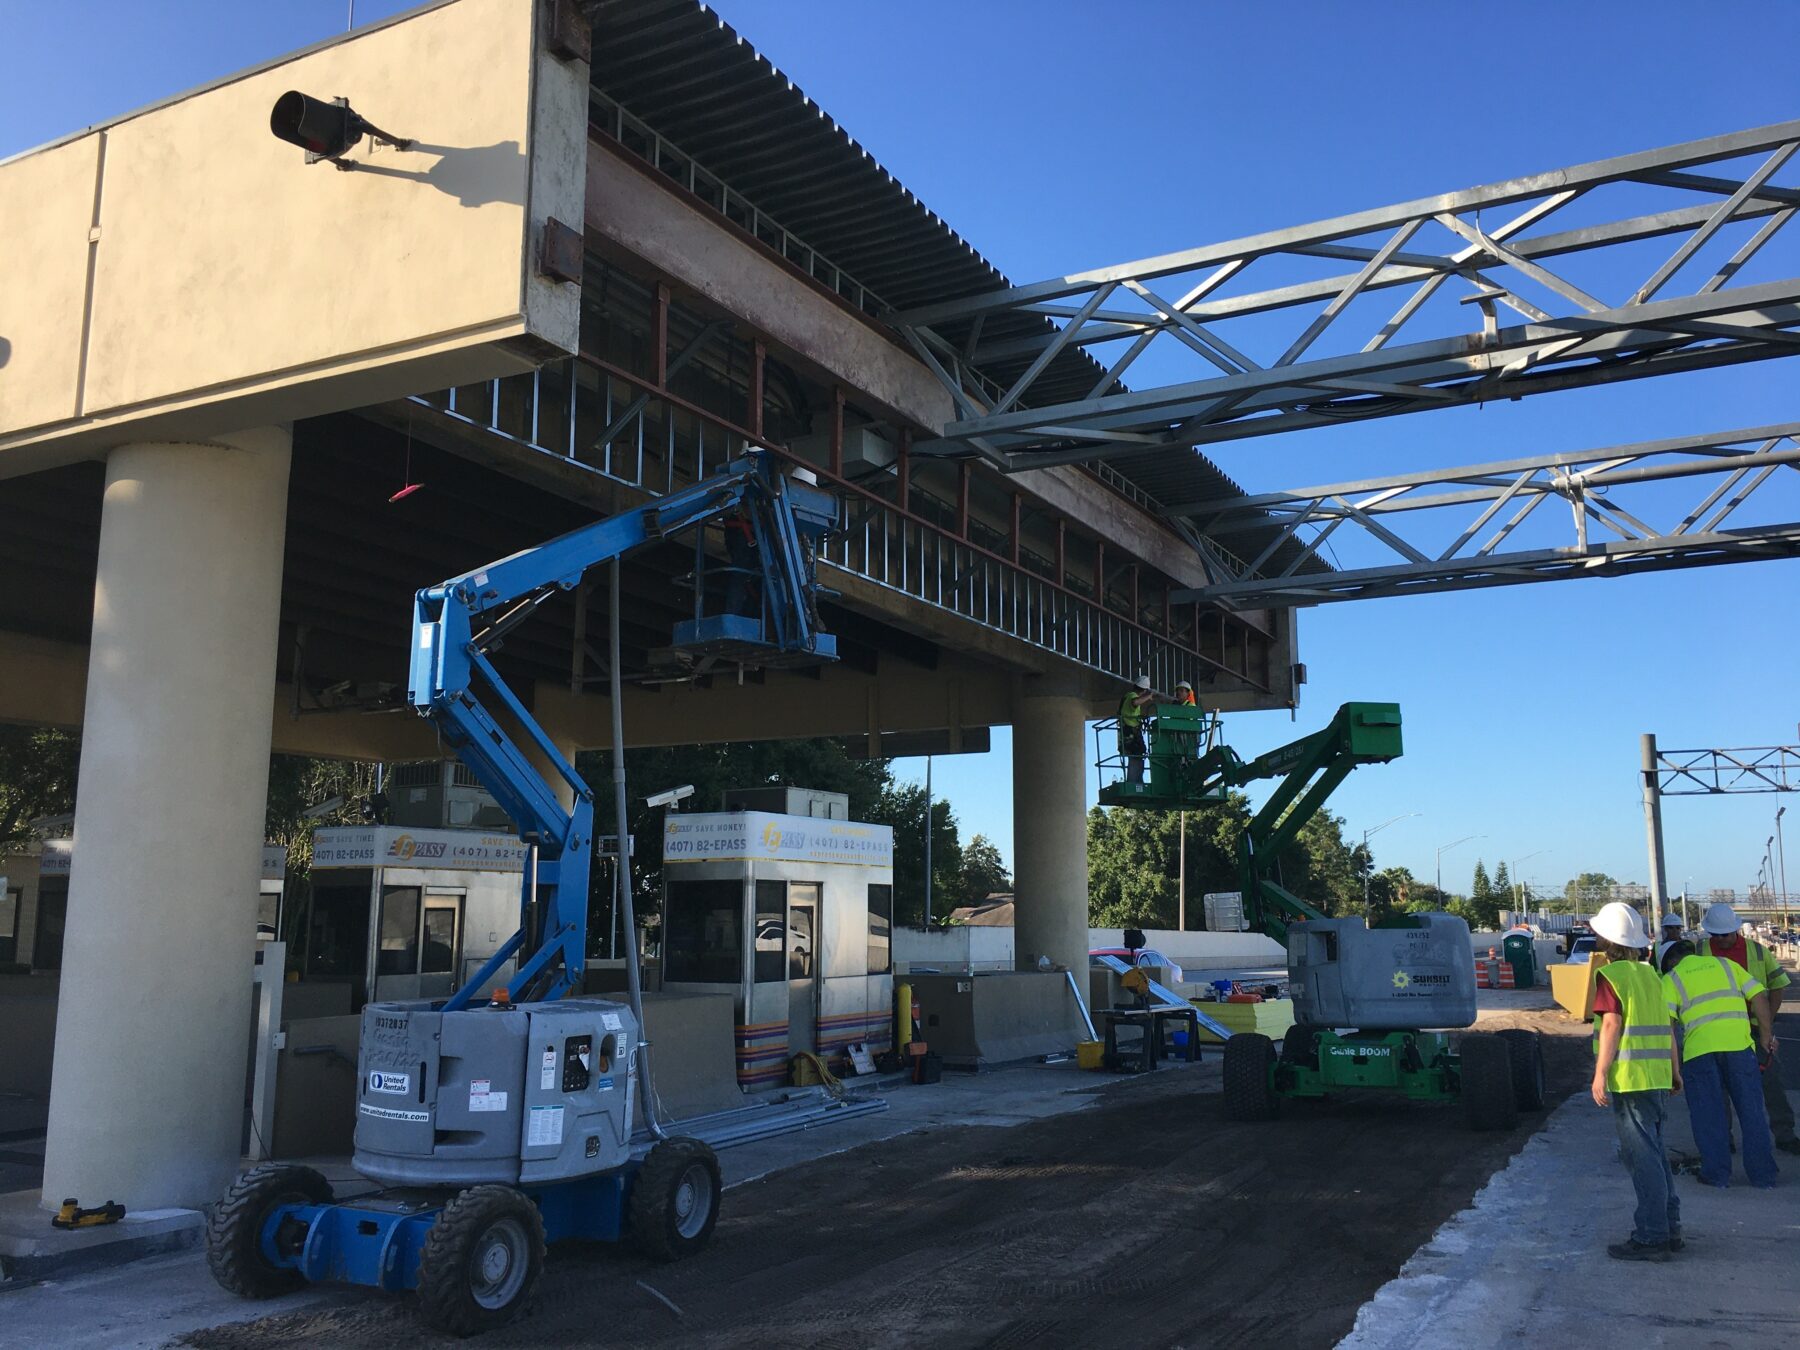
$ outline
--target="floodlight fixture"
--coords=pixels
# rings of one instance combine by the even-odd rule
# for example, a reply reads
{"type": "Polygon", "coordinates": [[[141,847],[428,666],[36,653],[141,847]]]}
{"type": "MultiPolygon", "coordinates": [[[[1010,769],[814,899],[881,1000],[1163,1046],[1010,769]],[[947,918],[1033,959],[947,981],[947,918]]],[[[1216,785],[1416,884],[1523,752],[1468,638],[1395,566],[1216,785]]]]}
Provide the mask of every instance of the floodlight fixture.
{"type": "Polygon", "coordinates": [[[356,166],[341,157],[366,135],[376,141],[404,150],[413,144],[412,139],[396,137],[377,128],[351,108],[348,99],[341,96],[328,101],[290,89],[276,100],[270,115],[270,131],[279,139],[304,149],[308,165],[327,159],[340,169],[349,170],[356,166]]]}

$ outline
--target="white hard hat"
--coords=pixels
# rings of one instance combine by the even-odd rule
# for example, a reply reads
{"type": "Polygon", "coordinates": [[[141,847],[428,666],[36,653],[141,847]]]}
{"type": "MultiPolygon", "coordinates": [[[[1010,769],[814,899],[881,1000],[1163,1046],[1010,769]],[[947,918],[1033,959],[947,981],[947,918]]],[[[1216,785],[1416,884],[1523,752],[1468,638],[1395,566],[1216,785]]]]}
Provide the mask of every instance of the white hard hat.
{"type": "Polygon", "coordinates": [[[1646,948],[1651,944],[1642,914],[1624,902],[1614,901],[1605,905],[1594,915],[1590,925],[1598,936],[1623,947],[1634,948],[1646,948]]]}
{"type": "Polygon", "coordinates": [[[1740,921],[1732,906],[1724,901],[1710,905],[1703,918],[1702,927],[1706,933],[1718,936],[1728,936],[1736,934],[1740,927],[1740,921]]]}
{"type": "Polygon", "coordinates": [[[1177,682],[1175,686],[1175,690],[1193,690],[1193,685],[1185,679],[1177,682]]]}
{"type": "Polygon", "coordinates": [[[1662,921],[1662,928],[1667,929],[1672,927],[1681,929],[1685,926],[1681,915],[1672,911],[1665,914],[1662,921]]]}
{"type": "Polygon", "coordinates": [[[1676,946],[1686,944],[1686,939],[1675,939],[1660,943],[1656,949],[1656,964],[1659,971],[1663,970],[1668,953],[1676,946]]]}
{"type": "Polygon", "coordinates": [[[1140,674],[1135,681],[1135,686],[1137,689],[1147,691],[1151,689],[1151,683],[1147,674],[1140,674]]]}

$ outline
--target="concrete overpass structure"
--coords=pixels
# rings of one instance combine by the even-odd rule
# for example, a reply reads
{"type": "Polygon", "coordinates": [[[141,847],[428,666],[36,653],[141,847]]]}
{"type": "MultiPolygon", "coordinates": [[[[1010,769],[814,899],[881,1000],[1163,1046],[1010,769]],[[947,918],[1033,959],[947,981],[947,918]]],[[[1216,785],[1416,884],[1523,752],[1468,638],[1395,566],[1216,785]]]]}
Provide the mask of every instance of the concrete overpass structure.
{"type": "MultiPolygon", "coordinates": [[[[826,558],[842,661],[824,670],[758,673],[683,662],[666,649],[692,557],[673,547],[640,555],[623,573],[627,737],[636,745],[828,735],[865,737],[868,752],[958,750],[980,728],[1013,726],[1019,960],[1086,963],[1085,718],[1109,715],[1125,682],[1144,671],[1164,690],[1189,677],[1226,710],[1291,706],[1299,663],[1291,610],[1224,609],[1174,598],[1209,582],[1193,528],[1158,503],[1238,494],[1202,455],[1175,448],[1113,466],[1060,465],[1007,474],[976,454],[914,454],[956,418],[952,396],[884,317],[1008,282],[735,34],[689,0],[632,0],[598,7],[591,38],[581,6],[521,0],[454,0],[421,9],[0,164],[0,286],[11,299],[0,346],[0,719],[80,728],[83,744],[45,1189],[142,1207],[210,1200],[236,1162],[242,1046],[269,750],[372,760],[434,756],[426,726],[396,710],[414,589],[695,480],[751,444],[807,467],[846,501],[848,526],[826,558]],[[268,135],[269,105],[287,88],[347,100],[408,145],[359,144],[338,173],[268,135]]],[[[567,748],[607,745],[602,593],[582,590],[544,606],[496,660],[567,748]]],[[[997,360],[979,373],[1003,389],[1031,370],[1034,399],[1124,388],[1072,348],[997,360]]],[[[988,336],[1027,339],[1053,330],[1043,317],[1010,316],[988,336]]]]}

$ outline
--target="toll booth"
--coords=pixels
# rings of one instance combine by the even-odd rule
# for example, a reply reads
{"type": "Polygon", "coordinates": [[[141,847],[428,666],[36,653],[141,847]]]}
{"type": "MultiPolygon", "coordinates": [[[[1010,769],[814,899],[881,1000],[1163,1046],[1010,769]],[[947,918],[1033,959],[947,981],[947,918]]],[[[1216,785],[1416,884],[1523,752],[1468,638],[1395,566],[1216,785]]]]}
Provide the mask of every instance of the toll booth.
{"type": "Polygon", "coordinates": [[[734,1001],[737,1083],[748,1091],[786,1083],[790,1057],[806,1050],[841,1065],[850,1044],[865,1043],[873,1054],[892,1044],[892,828],[838,818],[757,810],[730,811],[669,815],[664,826],[663,990],[729,993],[734,1001]]]}
{"type": "MultiPolygon", "coordinates": [[[[74,842],[71,838],[43,840],[30,851],[0,859],[0,876],[7,878],[0,890],[0,966],[16,966],[38,972],[57,972],[61,970],[74,842]]],[[[259,944],[278,936],[286,887],[287,850],[278,844],[263,845],[257,905],[256,931],[259,944]]]]}
{"type": "MultiPolygon", "coordinates": [[[[528,850],[515,836],[493,831],[391,826],[323,827],[314,832],[310,898],[301,933],[299,966],[308,1016],[353,1015],[368,1001],[448,997],[498,950],[519,926],[521,877],[528,850]]],[[[490,983],[505,983],[515,968],[509,961],[490,983]]]]}

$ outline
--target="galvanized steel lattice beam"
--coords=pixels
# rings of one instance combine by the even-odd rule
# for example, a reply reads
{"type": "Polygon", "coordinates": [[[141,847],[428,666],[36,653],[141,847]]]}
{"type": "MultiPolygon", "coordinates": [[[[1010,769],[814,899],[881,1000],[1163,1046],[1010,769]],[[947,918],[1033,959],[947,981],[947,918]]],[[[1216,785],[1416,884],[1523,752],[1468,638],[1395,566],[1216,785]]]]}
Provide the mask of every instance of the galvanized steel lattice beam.
{"type": "Polygon", "coordinates": [[[1800,185],[1777,183],[1800,148],[1800,120],[1628,155],[909,310],[891,320],[954,396],[959,414],[940,440],[915,445],[916,453],[980,453],[1009,470],[1100,459],[1800,353],[1800,274],[1750,282],[1739,274],[1770,270],[1770,246],[1800,207],[1800,185]],[[1032,388],[1061,352],[1086,348],[1108,366],[1084,399],[1032,406],[1032,388]],[[1205,364],[1200,376],[1129,391],[1119,382],[1152,348],[1205,364]],[[1039,335],[984,339],[1002,314],[1049,317],[1056,326],[1039,335]],[[1323,258],[1355,266],[1321,279],[1294,276],[1323,258]],[[1571,267],[1598,265],[1605,281],[1580,284],[1571,267]],[[1374,303],[1379,291],[1404,289],[1397,304],[1374,303]],[[1525,321],[1501,327],[1502,307],[1525,321]]]}
{"type": "Polygon", "coordinates": [[[1299,605],[1800,555],[1800,521],[1728,530],[1725,521],[1783,471],[1800,472],[1800,421],[1705,436],[1682,437],[1584,452],[1556,452],[1448,469],[1422,471],[1207,502],[1170,504],[1171,512],[1191,516],[1206,538],[1202,548],[1217,581],[1170,598],[1253,607],[1299,605]],[[1300,565],[1335,536],[1338,544],[1359,535],[1381,548],[1382,562],[1320,574],[1296,575],[1300,565]],[[1619,499],[1648,486],[1691,478],[1706,480],[1693,497],[1627,504],[1619,499]],[[1211,542],[1274,527],[1265,547],[1247,563],[1211,542]],[[1431,524],[1454,518],[1459,525],[1447,547],[1423,544],[1418,512],[1434,513],[1431,524]],[[1567,543],[1544,547],[1539,543],[1546,522],[1568,529],[1567,543]],[[1279,570],[1262,571],[1289,540],[1301,546],[1279,570]],[[1538,508],[1554,502],[1565,509],[1538,514],[1538,508]],[[1526,522],[1539,538],[1525,546],[1526,522]]]}

